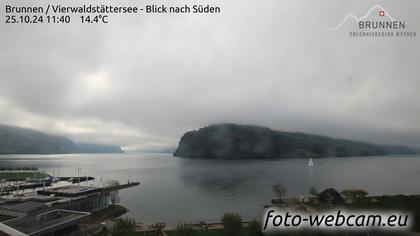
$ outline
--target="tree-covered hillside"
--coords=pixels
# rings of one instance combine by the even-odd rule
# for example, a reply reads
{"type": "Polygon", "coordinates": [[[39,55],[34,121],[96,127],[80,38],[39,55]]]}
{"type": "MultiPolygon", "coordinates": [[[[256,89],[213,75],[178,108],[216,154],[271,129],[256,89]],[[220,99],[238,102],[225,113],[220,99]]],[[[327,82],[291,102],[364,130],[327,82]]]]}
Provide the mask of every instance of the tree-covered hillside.
{"type": "Polygon", "coordinates": [[[198,158],[221,159],[267,159],[309,157],[325,157],[370,156],[391,154],[413,154],[415,152],[407,147],[401,146],[383,146],[367,143],[348,140],[330,138],[330,137],[301,133],[296,133],[277,131],[263,127],[246,125],[226,124],[218,124],[199,129],[198,131],[191,131],[184,134],[174,155],[179,157],[198,158]]]}

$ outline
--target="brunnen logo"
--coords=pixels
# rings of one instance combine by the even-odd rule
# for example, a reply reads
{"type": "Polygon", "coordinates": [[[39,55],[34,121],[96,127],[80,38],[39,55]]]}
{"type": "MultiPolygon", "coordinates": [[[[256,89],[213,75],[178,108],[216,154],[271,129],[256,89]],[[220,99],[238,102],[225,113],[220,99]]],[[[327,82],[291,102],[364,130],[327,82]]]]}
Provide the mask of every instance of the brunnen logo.
{"type": "Polygon", "coordinates": [[[360,17],[350,13],[346,14],[343,20],[336,26],[329,29],[335,31],[341,29],[351,23],[353,29],[348,32],[348,36],[352,38],[381,38],[404,37],[402,38],[416,37],[416,31],[410,31],[407,23],[405,20],[397,19],[393,18],[381,5],[375,5],[364,15],[360,17]]]}

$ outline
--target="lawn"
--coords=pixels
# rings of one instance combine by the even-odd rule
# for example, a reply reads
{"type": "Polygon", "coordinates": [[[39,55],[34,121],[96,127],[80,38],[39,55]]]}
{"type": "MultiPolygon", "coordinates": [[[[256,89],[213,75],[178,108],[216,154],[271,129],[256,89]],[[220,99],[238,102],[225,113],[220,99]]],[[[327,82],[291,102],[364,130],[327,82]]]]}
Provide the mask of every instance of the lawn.
{"type": "MultiPolygon", "coordinates": [[[[194,230],[193,232],[193,236],[224,236],[223,231],[223,229],[209,229],[207,233],[203,231],[199,230],[194,230]]],[[[126,236],[156,236],[156,233],[149,231],[151,232],[133,232],[125,234],[123,235],[126,236]]],[[[164,231],[166,232],[168,236],[177,236],[176,232],[174,231],[164,231]]],[[[106,231],[104,231],[100,233],[95,236],[106,236],[108,232],[106,231]]],[[[245,236],[249,234],[243,234],[245,236]]]]}
{"type": "MultiPolygon", "coordinates": [[[[220,236],[224,235],[223,233],[223,229],[209,229],[206,235],[206,232],[201,230],[197,230],[193,231],[193,236],[220,236]]],[[[178,236],[177,232],[173,231],[169,231],[168,233],[167,231],[168,236],[178,236]]],[[[248,235],[246,234],[240,234],[243,235],[248,235]]]]}
{"type": "Polygon", "coordinates": [[[19,181],[24,180],[28,178],[35,179],[43,179],[48,177],[48,175],[42,172],[22,171],[0,171],[0,180],[3,179],[10,181],[19,181]]]}
{"type": "MultiPolygon", "coordinates": [[[[273,234],[266,234],[272,236],[336,236],[340,235],[355,236],[364,236],[368,235],[373,236],[408,236],[412,234],[406,233],[398,232],[400,233],[384,232],[369,232],[369,235],[365,232],[361,232],[357,233],[358,232],[345,233],[323,232],[318,232],[310,231],[306,232],[302,231],[303,232],[284,232],[273,234]]],[[[194,230],[192,236],[225,236],[223,229],[209,229],[207,233],[201,230],[194,230]]],[[[157,236],[157,234],[153,232],[133,232],[122,235],[117,236],[157,236]]],[[[182,234],[178,234],[174,231],[165,231],[168,236],[182,236],[182,234]]],[[[252,236],[254,235],[249,235],[248,231],[246,227],[244,227],[240,235],[243,236],[252,236]]],[[[109,231],[104,231],[94,236],[107,236],[109,231]]]]}
{"type": "Polygon", "coordinates": [[[420,195],[397,195],[389,196],[383,195],[385,196],[378,196],[366,197],[358,200],[352,203],[345,204],[341,204],[336,206],[329,204],[324,204],[320,203],[316,204],[312,203],[306,204],[308,206],[319,211],[328,210],[338,209],[357,210],[367,210],[394,211],[411,212],[415,220],[412,229],[416,231],[416,232],[420,231],[420,195]]]}
{"type": "MultiPolygon", "coordinates": [[[[223,229],[209,229],[207,233],[202,230],[194,230],[192,236],[225,236],[224,231],[223,229]]],[[[133,232],[122,235],[120,236],[156,236],[156,233],[152,232],[133,232]]],[[[281,236],[297,236],[304,235],[306,234],[294,233],[281,233],[281,236]]],[[[164,231],[166,232],[168,236],[183,236],[174,231],[164,231]]],[[[253,236],[248,234],[248,228],[244,227],[240,235],[243,236],[253,236]]],[[[108,231],[104,231],[100,233],[95,236],[104,236],[108,235],[108,231]]]]}

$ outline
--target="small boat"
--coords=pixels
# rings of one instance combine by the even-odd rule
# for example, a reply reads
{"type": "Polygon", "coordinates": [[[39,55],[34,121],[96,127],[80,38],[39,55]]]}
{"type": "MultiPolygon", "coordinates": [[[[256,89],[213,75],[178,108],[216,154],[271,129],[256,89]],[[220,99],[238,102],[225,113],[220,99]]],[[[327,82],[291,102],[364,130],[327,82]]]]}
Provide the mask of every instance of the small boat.
{"type": "Polygon", "coordinates": [[[308,162],[308,166],[311,167],[314,165],[312,158],[310,158],[308,162]]]}

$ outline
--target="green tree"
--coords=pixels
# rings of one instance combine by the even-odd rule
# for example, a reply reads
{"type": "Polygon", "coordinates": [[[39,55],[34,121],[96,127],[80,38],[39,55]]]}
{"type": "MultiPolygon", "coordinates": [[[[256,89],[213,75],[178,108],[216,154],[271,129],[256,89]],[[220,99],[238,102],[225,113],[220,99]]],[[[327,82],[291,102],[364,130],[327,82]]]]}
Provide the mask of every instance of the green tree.
{"type": "Polygon", "coordinates": [[[256,219],[250,222],[249,221],[248,228],[249,236],[262,236],[264,235],[262,231],[262,226],[260,221],[256,219]]]}
{"type": "Polygon", "coordinates": [[[221,222],[224,227],[224,231],[226,236],[240,236],[241,234],[242,223],[242,219],[240,215],[236,213],[227,213],[223,215],[221,222]]]}
{"type": "Polygon", "coordinates": [[[341,197],[340,193],[333,188],[328,188],[319,194],[319,201],[325,203],[329,203],[335,205],[343,202],[343,198],[341,197]]]}

